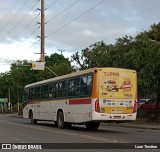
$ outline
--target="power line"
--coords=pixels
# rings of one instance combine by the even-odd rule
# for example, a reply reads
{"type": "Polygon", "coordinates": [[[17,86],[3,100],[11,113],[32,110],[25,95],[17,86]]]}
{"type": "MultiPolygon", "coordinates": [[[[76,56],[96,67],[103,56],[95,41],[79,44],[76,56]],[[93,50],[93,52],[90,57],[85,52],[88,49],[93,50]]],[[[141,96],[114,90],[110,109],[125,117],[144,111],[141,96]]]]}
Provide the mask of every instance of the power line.
{"type": "Polygon", "coordinates": [[[22,9],[23,7],[24,9],[24,7],[28,1],[25,1],[25,3],[23,3],[22,7],[18,10],[16,14],[9,20],[8,21],[2,28],[0,31],[1,33],[9,24],[17,15],[22,9]]]}
{"type": "Polygon", "coordinates": [[[39,14],[33,18],[21,31],[13,38],[11,39],[16,39],[28,26],[33,23],[33,21],[37,19],[38,18],[40,14],[39,14]]]}
{"type": "Polygon", "coordinates": [[[54,2],[45,9],[46,10],[49,8],[59,0],[55,0],[54,2]]]}
{"type": "MultiPolygon", "coordinates": [[[[40,15],[37,15],[30,23],[29,21],[29,25],[28,23],[23,30],[18,33],[14,38],[15,38],[24,31],[25,28],[29,26],[31,23],[32,22],[40,15]]],[[[27,38],[23,40],[23,42],[22,42],[18,45],[16,47],[20,46],[20,45],[24,42],[39,29],[41,27],[38,28],[31,33],[27,38]]],[[[22,17],[24,18],[19,21],[21,21],[25,18],[24,17],[26,17],[29,13],[34,6],[35,8],[35,5],[41,0],[38,0],[38,1],[29,11],[25,16],[22,17]]],[[[39,42],[41,40],[39,40],[37,41],[31,45],[31,46],[26,49],[27,51],[29,49],[39,42]]],[[[19,8],[19,11],[17,12],[12,19],[13,21],[13,18],[15,18],[18,13],[19,12],[20,12],[21,9],[23,8],[22,6],[20,10],[19,8]]],[[[6,27],[8,23],[12,21],[11,20],[6,24],[6,27]]],[[[24,6],[26,3],[26,2],[22,5],[24,6]]],[[[15,25],[17,25],[20,23],[18,22],[19,23],[15,25]]],[[[13,28],[12,29],[13,31],[13,28]]]]}
{"type": "Polygon", "coordinates": [[[27,37],[19,44],[14,48],[16,48],[20,46],[21,44],[22,46],[22,42],[23,43],[33,35],[40,27],[37,29],[36,29],[27,37]]]}
{"type": "MultiPolygon", "coordinates": [[[[24,50],[23,49],[24,52],[28,50],[38,43],[40,40],[41,39],[38,40],[31,45],[27,48],[24,50]]],[[[1,60],[5,60],[6,61],[7,59],[7,62],[4,63],[10,63],[12,61],[16,61],[17,59],[14,60],[12,59],[0,58],[0,63],[1,61],[1,60]]],[[[31,33],[33,34],[37,29],[33,32],[31,33]]],[[[30,37],[26,38],[25,40],[29,38],[30,37]]],[[[18,46],[17,45],[17,47],[18,47],[18,46]]],[[[4,61],[2,61],[2,62],[3,62],[4,61]]],[[[1,63],[1,65],[2,65],[2,64],[1,63]]]]}
{"type": "MultiPolygon", "coordinates": [[[[101,2],[96,4],[96,5],[93,6],[89,9],[77,17],[75,18],[71,21],[67,23],[58,29],[54,31],[47,36],[48,37],[62,29],[70,24],[79,18],[86,14],[93,9],[105,1],[106,0],[101,1],[101,2]]],[[[37,29],[31,33],[32,34],[28,36],[24,41],[17,46],[18,47],[20,45],[30,37],[30,36],[35,33],[38,29],[37,29]]],[[[29,49],[39,42],[41,40],[39,40],[35,42],[30,46],[26,49],[24,50],[28,50],[29,49]]]]}
{"type": "Polygon", "coordinates": [[[19,0],[17,0],[9,10],[5,15],[0,22],[4,22],[2,21],[6,19],[4,18],[8,18],[7,17],[12,10],[13,10],[16,5],[18,1],[19,0]],[[13,6],[14,6],[14,7],[13,8],[13,6]]]}
{"type": "MultiPolygon", "coordinates": [[[[4,59],[6,61],[7,60],[7,62],[4,63],[9,63],[9,62],[12,62],[17,60],[13,60],[13,59],[0,58],[0,62],[3,62],[4,59]],[[2,60],[2,61],[1,61],[2,60]]],[[[25,49],[25,51],[28,50],[33,47],[34,45],[37,44],[40,40],[37,41],[33,43],[32,45],[29,46],[28,48],[25,49]]]]}
{"type": "Polygon", "coordinates": [[[47,21],[46,24],[48,23],[62,14],[67,10],[77,3],[79,0],[77,0],[72,3],[72,4],[67,7],[62,11],[52,18],[47,21]]]}
{"type": "MultiPolygon", "coordinates": [[[[23,32],[25,28],[29,26],[39,15],[37,15],[34,19],[25,26],[22,31],[21,31],[13,38],[12,39],[14,40],[23,32]]],[[[28,39],[31,35],[37,31],[37,28],[35,31],[30,34],[27,38],[22,41],[24,42],[22,42],[15,47],[11,49],[15,50],[13,49],[15,49],[28,39]]],[[[39,1],[39,0],[35,3],[37,4],[34,4],[34,5],[24,17],[23,15],[23,20],[24,18],[25,17],[26,17],[32,9],[36,6],[39,1]]],[[[22,20],[21,19],[21,21],[22,21],[22,20]]],[[[18,21],[18,23],[19,23],[19,22],[18,21]]],[[[17,24],[16,23],[16,25],[17,25],[17,24]]]]}
{"type": "Polygon", "coordinates": [[[39,42],[40,40],[39,38],[39,40],[35,42],[30,46],[26,49],[25,50],[25,51],[29,49],[39,42]]]}
{"type": "MultiPolygon", "coordinates": [[[[7,33],[5,36],[0,39],[1,42],[7,35],[8,35],[16,28],[18,24],[21,24],[19,23],[25,19],[25,18],[35,6],[36,6],[39,1],[39,0],[36,2],[36,4],[34,4],[30,10],[17,22],[18,23],[14,25],[16,26],[13,26],[11,30],[8,32],[7,33]]],[[[25,2],[25,4],[26,4],[26,3],[25,2]]]]}
{"type": "MultiPolygon", "coordinates": [[[[5,63],[10,63],[16,61],[16,60],[4,58],[0,58],[0,62],[5,63]]],[[[2,64],[1,63],[1,65],[2,65],[2,64]]]]}
{"type": "Polygon", "coordinates": [[[71,21],[65,24],[61,27],[51,33],[47,36],[45,37],[47,38],[53,34],[59,31],[73,22],[81,17],[86,14],[90,11],[92,10],[104,2],[106,0],[101,1],[101,2],[96,4],[96,5],[93,6],[82,14],[75,18],[71,21]]]}
{"type": "Polygon", "coordinates": [[[38,43],[40,40],[41,39],[38,40],[28,47],[24,50],[23,49],[24,52],[28,50],[38,43]]]}

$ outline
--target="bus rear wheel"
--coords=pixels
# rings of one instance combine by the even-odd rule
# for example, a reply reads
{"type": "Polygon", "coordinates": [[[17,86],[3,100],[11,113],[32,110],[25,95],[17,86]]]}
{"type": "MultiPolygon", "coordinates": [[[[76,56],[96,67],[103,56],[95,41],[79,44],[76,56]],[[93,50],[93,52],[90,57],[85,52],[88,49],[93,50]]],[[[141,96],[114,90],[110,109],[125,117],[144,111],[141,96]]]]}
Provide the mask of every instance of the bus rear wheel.
{"type": "Polygon", "coordinates": [[[62,129],[66,127],[66,123],[64,121],[64,115],[62,111],[59,111],[57,117],[57,124],[58,128],[62,129]]]}
{"type": "Polygon", "coordinates": [[[54,121],[55,128],[56,127],[58,127],[57,122],[58,121],[54,121]]]}
{"type": "Polygon", "coordinates": [[[100,127],[100,122],[88,122],[90,123],[86,123],[85,125],[88,130],[94,130],[98,129],[99,125],[100,127]]]}

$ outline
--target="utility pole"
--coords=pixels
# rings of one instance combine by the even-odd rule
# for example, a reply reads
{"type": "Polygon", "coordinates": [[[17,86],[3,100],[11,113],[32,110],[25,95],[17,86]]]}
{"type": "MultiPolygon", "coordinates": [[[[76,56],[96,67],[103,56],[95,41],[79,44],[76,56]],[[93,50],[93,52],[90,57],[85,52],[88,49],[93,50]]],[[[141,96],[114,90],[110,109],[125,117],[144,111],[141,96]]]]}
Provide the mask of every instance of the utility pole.
{"type": "Polygon", "coordinates": [[[41,0],[41,59],[40,57],[41,61],[41,62],[45,62],[45,22],[44,7],[44,0],[41,0]]]}

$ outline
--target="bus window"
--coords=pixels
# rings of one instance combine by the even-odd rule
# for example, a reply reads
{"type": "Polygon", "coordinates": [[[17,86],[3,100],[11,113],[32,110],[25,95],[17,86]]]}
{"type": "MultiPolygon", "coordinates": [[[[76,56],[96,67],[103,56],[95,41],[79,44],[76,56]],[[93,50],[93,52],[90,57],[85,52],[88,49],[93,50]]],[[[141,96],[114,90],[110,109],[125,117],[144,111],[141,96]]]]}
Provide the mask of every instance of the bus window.
{"type": "Polygon", "coordinates": [[[29,88],[29,100],[34,100],[34,88],[29,88]]]}
{"type": "Polygon", "coordinates": [[[93,76],[91,75],[89,75],[87,81],[87,93],[90,97],[91,96],[92,90],[92,86],[93,76]]]}
{"type": "Polygon", "coordinates": [[[75,79],[70,79],[68,83],[68,97],[75,97],[79,96],[80,92],[80,78],[73,78],[75,79]]]}
{"type": "Polygon", "coordinates": [[[75,95],[78,96],[80,95],[80,78],[75,78],[75,95]]]}
{"type": "Polygon", "coordinates": [[[86,76],[82,76],[81,79],[81,85],[80,89],[81,87],[80,91],[80,95],[83,96],[91,96],[92,82],[92,76],[90,75],[86,76]]]}
{"type": "Polygon", "coordinates": [[[87,76],[82,76],[81,79],[81,86],[87,85],[87,76]]]}
{"type": "Polygon", "coordinates": [[[68,81],[66,80],[64,81],[62,81],[58,82],[58,97],[61,98],[67,97],[67,91],[68,81]]]}
{"type": "Polygon", "coordinates": [[[49,84],[49,98],[56,98],[57,94],[57,83],[53,83],[49,84]]]}
{"type": "Polygon", "coordinates": [[[48,84],[44,84],[46,85],[42,85],[41,92],[41,99],[47,99],[49,97],[48,90],[48,84]]]}
{"type": "Polygon", "coordinates": [[[68,95],[69,97],[73,97],[74,95],[74,79],[70,79],[72,80],[69,80],[68,87],[68,95]]]}
{"type": "Polygon", "coordinates": [[[25,103],[26,102],[29,100],[29,88],[25,88],[24,91],[24,99],[23,97],[25,103]]]}
{"type": "Polygon", "coordinates": [[[37,100],[41,99],[41,88],[42,87],[39,86],[35,87],[34,94],[34,99],[37,100]]]}
{"type": "Polygon", "coordinates": [[[92,77],[93,76],[89,75],[87,81],[87,85],[90,86],[92,85],[92,77]]]}

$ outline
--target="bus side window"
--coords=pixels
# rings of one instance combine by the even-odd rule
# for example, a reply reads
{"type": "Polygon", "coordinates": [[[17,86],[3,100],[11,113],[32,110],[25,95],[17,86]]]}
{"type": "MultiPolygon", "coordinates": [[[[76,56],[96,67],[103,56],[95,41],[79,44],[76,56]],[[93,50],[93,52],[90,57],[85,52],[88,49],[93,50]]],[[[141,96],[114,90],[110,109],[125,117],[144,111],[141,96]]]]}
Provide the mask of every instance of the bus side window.
{"type": "Polygon", "coordinates": [[[41,99],[41,88],[42,87],[39,86],[35,87],[34,95],[34,99],[37,100],[41,99]]]}
{"type": "Polygon", "coordinates": [[[80,95],[83,96],[91,96],[92,86],[92,75],[87,75],[89,76],[82,76],[81,79],[81,84],[80,95]]]}
{"type": "Polygon", "coordinates": [[[68,84],[68,80],[66,80],[58,82],[58,97],[61,98],[66,98],[67,96],[67,90],[68,84]]]}
{"type": "Polygon", "coordinates": [[[29,88],[25,88],[24,91],[24,99],[23,97],[24,101],[24,102],[28,102],[29,98],[29,88]]]}
{"type": "Polygon", "coordinates": [[[68,95],[69,97],[73,97],[74,95],[74,79],[70,79],[68,83],[68,95]]]}
{"type": "Polygon", "coordinates": [[[92,90],[93,76],[91,75],[89,75],[87,81],[87,92],[89,96],[91,96],[92,90]]]}
{"type": "Polygon", "coordinates": [[[29,100],[34,100],[34,88],[29,88],[29,100]]]}
{"type": "Polygon", "coordinates": [[[77,96],[77,98],[80,94],[80,78],[75,78],[75,89],[74,87],[75,92],[75,96],[77,96]]]}
{"type": "Polygon", "coordinates": [[[48,88],[48,84],[44,84],[46,85],[42,85],[41,90],[41,99],[47,99],[49,97],[48,88]]]}
{"type": "Polygon", "coordinates": [[[80,78],[72,78],[74,79],[70,79],[68,85],[68,96],[71,97],[78,97],[80,93],[80,78]]]}
{"type": "Polygon", "coordinates": [[[53,83],[49,84],[49,98],[56,98],[57,92],[56,94],[57,90],[57,83],[53,83]]]}
{"type": "Polygon", "coordinates": [[[82,76],[81,79],[81,83],[80,92],[80,96],[87,96],[87,76],[82,76]]]}

